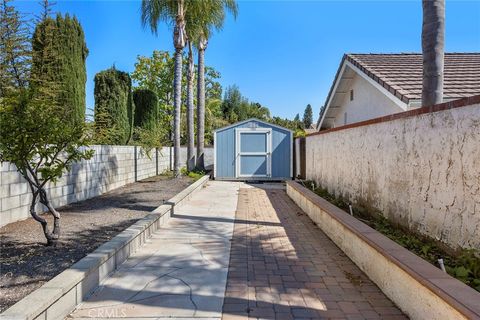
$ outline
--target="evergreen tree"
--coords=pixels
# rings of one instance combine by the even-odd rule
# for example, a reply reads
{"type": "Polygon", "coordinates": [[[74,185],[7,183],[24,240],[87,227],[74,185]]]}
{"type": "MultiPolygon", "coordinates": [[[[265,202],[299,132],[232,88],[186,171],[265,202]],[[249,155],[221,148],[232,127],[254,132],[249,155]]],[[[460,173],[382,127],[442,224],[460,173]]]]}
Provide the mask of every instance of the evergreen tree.
{"type": "Polygon", "coordinates": [[[97,143],[106,144],[125,144],[129,142],[132,133],[133,115],[133,105],[131,89],[132,84],[131,79],[128,73],[117,70],[113,67],[95,74],[94,82],[95,84],[94,88],[95,108],[94,116],[95,122],[95,138],[97,143]]]}
{"type": "Polygon", "coordinates": [[[310,128],[313,122],[313,113],[312,108],[310,104],[308,104],[304,112],[303,119],[304,128],[308,129],[309,128],[310,128]]]}
{"type": "Polygon", "coordinates": [[[293,122],[295,125],[295,129],[304,129],[304,125],[303,121],[300,120],[300,117],[298,113],[297,113],[295,117],[294,118],[293,122]]]}
{"type": "Polygon", "coordinates": [[[0,11],[0,97],[4,97],[8,91],[20,88],[26,88],[28,84],[30,66],[31,62],[30,53],[31,49],[30,44],[30,33],[28,29],[28,23],[16,9],[10,4],[11,0],[2,0],[0,11]]]}
{"type": "Polygon", "coordinates": [[[63,17],[58,13],[55,19],[48,16],[48,5],[44,14],[44,19],[37,24],[34,33],[32,41],[32,78],[31,76],[32,87],[40,98],[52,100],[52,103],[67,109],[69,114],[68,118],[75,123],[83,123],[85,120],[85,112],[86,108],[85,97],[86,70],[85,63],[88,52],[85,41],[83,30],[76,17],[71,18],[68,14],[63,17]],[[50,90],[43,89],[51,83],[56,83],[59,87],[52,96],[50,90]]]}
{"type": "Polygon", "coordinates": [[[50,17],[51,17],[53,11],[52,8],[56,3],[57,2],[52,2],[48,0],[43,0],[39,1],[41,8],[40,14],[36,15],[36,16],[37,23],[40,23],[50,17]]]}
{"type": "Polygon", "coordinates": [[[134,127],[139,127],[143,129],[151,130],[155,128],[158,124],[159,120],[159,104],[158,99],[156,95],[152,90],[146,89],[138,89],[133,92],[133,99],[135,107],[134,122],[134,127]]]}

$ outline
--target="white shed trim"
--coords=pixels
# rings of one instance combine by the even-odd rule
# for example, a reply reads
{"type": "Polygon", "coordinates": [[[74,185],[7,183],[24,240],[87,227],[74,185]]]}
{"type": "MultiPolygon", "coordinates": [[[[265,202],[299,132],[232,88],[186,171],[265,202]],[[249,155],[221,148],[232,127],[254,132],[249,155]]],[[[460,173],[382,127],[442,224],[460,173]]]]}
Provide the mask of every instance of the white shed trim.
{"type": "Polygon", "coordinates": [[[236,127],[239,125],[241,125],[252,121],[256,121],[264,124],[270,126],[283,130],[291,132],[293,132],[293,131],[287,128],[277,125],[264,121],[260,120],[256,118],[249,118],[249,119],[239,122],[214,130],[215,133],[219,131],[222,131],[231,128],[236,127]]]}
{"type": "MultiPolygon", "coordinates": [[[[264,177],[271,178],[272,164],[272,128],[235,128],[235,178],[243,178],[260,177],[264,177]],[[240,171],[240,158],[241,134],[244,133],[267,133],[266,167],[266,175],[242,175],[240,171]]],[[[255,155],[255,152],[250,152],[249,155],[255,155]]],[[[263,156],[263,152],[258,154],[263,156]]]]}
{"type": "Polygon", "coordinates": [[[217,170],[217,160],[216,143],[216,131],[214,131],[213,138],[213,145],[214,149],[213,151],[214,155],[213,166],[213,178],[215,179],[217,175],[216,176],[217,170]]]}

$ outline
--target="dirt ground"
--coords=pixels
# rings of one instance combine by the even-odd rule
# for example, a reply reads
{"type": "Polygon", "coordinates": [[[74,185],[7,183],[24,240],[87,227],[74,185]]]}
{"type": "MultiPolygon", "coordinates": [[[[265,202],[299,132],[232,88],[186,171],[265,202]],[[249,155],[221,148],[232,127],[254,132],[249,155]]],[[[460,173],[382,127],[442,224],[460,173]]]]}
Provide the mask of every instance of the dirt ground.
{"type": "MultiPolygon", "coordinates": [[[[54,248],[45,246],[46,242],[40,224],[32,219],[16,222],[0,228],[0,313],[79,260],[102,244],[116,235],[169,199],[193,182],[191,178],[185,177],[174,179],[164,176],[156,176],[120,188],[100,196],[60,208],[61,218],[61,244],[54,248]]],[[[51,215],[46,215],[51,226],[51,215]]]]}

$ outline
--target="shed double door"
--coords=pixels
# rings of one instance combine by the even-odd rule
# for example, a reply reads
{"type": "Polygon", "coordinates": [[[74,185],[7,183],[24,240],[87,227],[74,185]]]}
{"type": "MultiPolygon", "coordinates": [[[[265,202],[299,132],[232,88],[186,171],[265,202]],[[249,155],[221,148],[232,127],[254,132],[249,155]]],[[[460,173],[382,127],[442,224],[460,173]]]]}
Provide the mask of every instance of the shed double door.
{"type": "Polygon", "coordinates": [[[271,129],[267,128],[242,128],[240,129],[236,129],[236,178],[243,178],[266,177],[271,177],[271,140],[272,136],[271,129]]]}

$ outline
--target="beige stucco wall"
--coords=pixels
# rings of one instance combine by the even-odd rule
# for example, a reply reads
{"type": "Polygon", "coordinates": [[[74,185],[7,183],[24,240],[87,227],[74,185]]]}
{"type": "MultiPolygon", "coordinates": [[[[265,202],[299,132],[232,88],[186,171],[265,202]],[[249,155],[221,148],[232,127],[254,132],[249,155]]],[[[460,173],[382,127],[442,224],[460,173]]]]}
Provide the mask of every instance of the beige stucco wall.
{"type": "Polygon", "coordinates": [[[464,107],[326,133],[307,137],[306,142],[306,177],[316,181],[331,192],[346,197],[355,203],[377,209],[392,220],[453,246],[480,248],[480,104],[464,107]]]}
{"type": "Polygon", "coordinates": [[[371,119],[395,113],[406,111],[377,88],[357,73],[354,73],[348,90],[339,104],[340,108],[336,109],[334,124],[335,127],[371,119]],[[350,90],[354,90],[354,99],[350,101],[350,90]],[[347,122],[345,123],[344,119],[345,111],[347,114],[347,122]]]}

